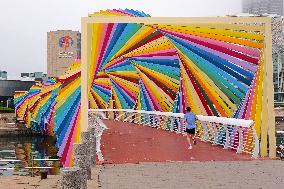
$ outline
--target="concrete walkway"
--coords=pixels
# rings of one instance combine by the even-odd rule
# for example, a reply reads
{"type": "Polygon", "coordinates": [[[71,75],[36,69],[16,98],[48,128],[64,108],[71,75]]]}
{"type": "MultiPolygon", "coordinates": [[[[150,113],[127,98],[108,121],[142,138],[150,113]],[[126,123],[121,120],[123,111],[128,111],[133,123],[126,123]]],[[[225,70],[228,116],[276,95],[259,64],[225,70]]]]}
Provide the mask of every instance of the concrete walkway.
{"type": "Polygon", "coordinates": [[[229,189],[279,189],[284,188],[284,162],[279,161],[264,160],[262,161],[253,161],[207,162],[185,162],[163,163],[124,164],[116,165],[103,165],[100,170],[98,179],[99,185],[102,189],[176,189],[229,189]]]}
{"type": "MultiPolygon", "coordinates": [[[[112,164],[98,165],[92,169],[92,180],[88,181],[88,189],[102,188],[103,189],[177,189],[229,189],[280,189],[284,188],[284,162],[276,160],[263,160],[261,161],[234,161],[200,162],[196,161],[192,162],[144,163],[138,164],[112,164]]],[[[0,189],[47,189],[58,188],[59,176],[48,176],[48,179],[44,180],[40,180],[40,177],[27,177],[23,176],[3,177],[0,176],[0,189]]]]}

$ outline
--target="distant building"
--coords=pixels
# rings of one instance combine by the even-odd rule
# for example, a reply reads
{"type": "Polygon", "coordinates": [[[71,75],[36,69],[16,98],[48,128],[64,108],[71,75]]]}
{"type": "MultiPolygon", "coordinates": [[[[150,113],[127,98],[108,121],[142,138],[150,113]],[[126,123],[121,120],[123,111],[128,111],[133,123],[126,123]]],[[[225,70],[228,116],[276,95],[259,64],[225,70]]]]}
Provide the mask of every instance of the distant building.
{"type": "Polygon", "coordinates": [[[268,14],[272,14],[283,15],[283,0],[243,0],[242,3],[242,11],[243,13],[258,14],[263,14],[267,13],[268,14]]]}
{"type": "Polygon", "coordinates": [[[38,81],[46,81],[47,79],[47,74],[45,74],[42,72],[35,72],[31,73],[21,73],[21,80],[25,80],[38,81]]]}
{"type": "Polygon", "coordinates": [[[5,71],[1,71],[0,69],[0,80],[7,80],[7,72],[5,71]]]}
{"type": "Polygon", "coordinates": [[[0,80],[0,106],[3,107],[14,107],[13,102],[14,95],[15,91],[27,91],[29,90],[31,86],[35,84],[35,81],[29,81],[11,80],[0,80]]]}
{"type": "Polygon", "coordinates": [[[63,30],[60,30],[56,31],[51,31],[47,33],[47,73],[48,77],[58,77],[66,71],[66,70],[71,64],[73,62],[77,59],[80,59],[81,55],[81,35],[79,31],[63,30]]]}
{"type": "Polygon", "coordinates": [[[274,90],[274,96],[275,102],[282,103],[284,102],[284,56],[283,52],[279,52],[281,53],[273,53],[273,72],[274,90]]]}

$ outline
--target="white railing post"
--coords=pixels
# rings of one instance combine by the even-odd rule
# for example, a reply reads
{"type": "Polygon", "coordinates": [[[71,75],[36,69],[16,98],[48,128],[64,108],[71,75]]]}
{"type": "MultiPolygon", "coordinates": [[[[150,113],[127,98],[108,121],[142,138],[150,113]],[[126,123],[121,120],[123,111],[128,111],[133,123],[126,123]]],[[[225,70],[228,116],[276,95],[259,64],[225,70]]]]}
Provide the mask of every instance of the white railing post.
{"type": "Polygon", "coordinates": [[[123,111],[120,115],[115,118],[116,121],[120,121],[118,120],[126,114],[126,111],[125,114],[123,111]]]}
{"type": "Polygon", "coordinates": [[[259,150],[260,146],[259,148],[260,143],[259,145],[259,140],[255,129],[253,125],[252,127],[253,134],[255,145],[254,146],[253,153],[252,157],[254,158],[258,158],[259,156],[260,148],[259,150]]]}
{"type": "Polygon", "coordinates": [[[202,135],[201,140],[203,141],[207,141],[209,138],[209,134],[207,126],[205,122],[203,121],[201,121],[202,131],[202,135]]]}
{"type": "Polygon", "coordinates": [[[237,128],[239,135],[239,144],[237,149],[237,153],[242,153],[243,151],[243,135],[242,128],[238,126],[237,128]]]}
{"type": "Polygon", "coordinates": [[[230,135],[228,127],[228,125],[223,125],[223,126],[225,130],[226,135],[225,137],[226,143],[225,141],[224,149],[228,149],[230,146],[230,135]]]}
{"type": "Polygon", "coordinates": [[[177,131],[176,132],[177,134],[182,133],[182,128],[181,124],[182,126],[181,118],[176,118],[177,124],[177,131]]]}
{"type": "Polygon", "coordinates": [[[174,130],[174,117],[172,117],[170,118],[171,122],[170,127],[170,131],[173,132],[174,130]]]}
{"type": "Polygon", "coordinates": [[[216,123],[212,123],[213,131],[214,129],[213,136],[214,134],[213,144],[217,145],[218,143],[218,129],[216,125],[216,123]]]}

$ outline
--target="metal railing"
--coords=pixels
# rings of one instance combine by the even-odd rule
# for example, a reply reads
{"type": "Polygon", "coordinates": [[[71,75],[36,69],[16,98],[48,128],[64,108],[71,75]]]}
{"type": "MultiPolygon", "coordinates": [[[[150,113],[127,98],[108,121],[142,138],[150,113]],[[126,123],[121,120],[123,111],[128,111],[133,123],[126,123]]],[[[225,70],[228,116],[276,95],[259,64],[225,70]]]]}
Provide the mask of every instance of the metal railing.
{"type": "MultiPolygon", "coordinates": [[[[231,118],[211,116],[207,116],[197,115],[197,128],[196,137],[203,141],[210,142],[215,145],[222,145],[226,149],[235,149],[237,153],[246,153],[251,154],[253,158],[257,158],[259,155],[259,140],[255,129],[253,125],[255,123],[251,120],[248,120],[231,118]]],[[[148,126],[153,128],[166,130],[171,132],[175,132],[178,134],[185,134],[186,123],[184,118],[184,114],[182,113],[161,112],[157,111],[149,111],[126,109],[89,109],[89,123],[90,121],[90,117],[95,117],[103,119],[112,119],[118,121],[128,122],[136,124],[148,126]]]]}
{"type": "MultiPolygon", "coordinates": [[[[37,161],[44,161],[48,162],[53,161],[60,161],[60,159],[38,159],[33,157],[35,156],[32,156],[31,162],[31,166],[26,166],[21,168],[26,169],[31,169],[31,176],[34,177],[34,169],[52,169],[57,167],[48,166],[42,167],[40,167],[34,166],[34,162],[37,161]]],[[[15,159],[0,159],[0,162],[22,162],[21,160],[15,159]]],[[[0,167],[0,170],[13,170],[17,168],[11,167],[0,167]]]]}

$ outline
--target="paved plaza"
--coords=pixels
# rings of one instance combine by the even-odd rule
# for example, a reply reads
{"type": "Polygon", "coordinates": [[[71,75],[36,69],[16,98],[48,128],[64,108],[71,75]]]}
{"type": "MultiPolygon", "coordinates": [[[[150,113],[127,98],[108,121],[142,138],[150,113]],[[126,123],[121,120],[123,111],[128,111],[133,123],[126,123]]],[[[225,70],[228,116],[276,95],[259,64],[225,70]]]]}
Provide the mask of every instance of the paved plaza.
{"type": "MultiPolygon", "coordinates": [[[[183,189],[229,189],[279,189],[284,188],[284,176],[283,172],[284,168],[284,162],[277,160],[263,160],[259,161],[234,161],[184,162],[151,163],[131,164],[112,164],[99,165],[92,169],[92,180],[88,181],[88,188],[91,189],[95,188],[110,189],[176,189],[174,188],[183,189]]],[[[0,177],[0,189],[51,189],[59,186],[59,176],[49,176],[47,180],[42,180],[38,177],[0,177]]]]}
{"type": "Polygon", "coordinates": [[[279,189],[284,188],[284,162],[273,160],[264,160],[260,161],[234,161],[224,162],[220,161],[216,162],[186,162],[164,163],[154,163],[109,165],[105,165],[100,168],[99,177],[99,186],[103,189],[161,189],[210,189],[279,189]]]}

